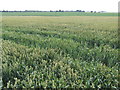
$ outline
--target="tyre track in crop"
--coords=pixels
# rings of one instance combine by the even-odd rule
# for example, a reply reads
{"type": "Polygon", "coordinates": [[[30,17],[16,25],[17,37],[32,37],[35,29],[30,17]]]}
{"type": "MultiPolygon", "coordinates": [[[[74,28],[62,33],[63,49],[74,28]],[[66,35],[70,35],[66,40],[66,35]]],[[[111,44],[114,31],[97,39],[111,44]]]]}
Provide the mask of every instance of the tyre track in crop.
{"type": "Polygon", "coordinates": [[[13,33],[8,32],[10,33],[3,33],[3,39],[5,40],[9,40],[15,42],[19,44],[25,45],[30,47],[34,47],[49,48],[59,48],[65,52],[69,54],[69,53],[72,54],[76,48],[77,47],[79,46],[79,43],[77,43],[71,40],[64,40],[66,39],[63,40],[59,38],[52,38],[48,37],[50,38],[44,37],[40,37],[40,36],[36,38],[34,36],[34,39],[31,35],[21,34],[17,34],[16,32],[16,34],[12,32],[13,33]]]}
{"type": "MultiPolygon", "coordinates": [[[[112,65],[118,60],[116,54],[117,56],[117,54],[116,50],[111,51],[106,51],[106,46],[100,47],[96,47],[92,49],[91,49],[87,47],[83,44],[84,45],[80,45],[79,43],[72,41],[74,40],[69,40],[63,39],[63,40],[59,38],[42,37],[38,36],[40,37],[32,37],[35,35],[29,35],[16,33],[10,32],[12,33],[8,32],[10,33],[3,33],[3,39],[5,40],[9,40],[14,42],[18,44],[21,44],[26,46],[33,47],[48,48],[59,49],[64,53],[68,54],[74,59],[80,59],[88,61],[94,60],[97,61],[95,60],[101,61],[107,65],[110,65],[109,63],[109,62],[111,63],[112,62],[113,64],[110,64],[112,65]]],[[[111,48],[109,49],[111,50],[111,48]]]]}
{"type": "Polygon", "coordinates": [[[107,40],[109,39],[104,39],[95,37],[94,35],[90,36],[92,38],[88,38],[83,34],[85,33],[81,33],[79,36],[75,34],[67,33],[63,32],[51,31],[39,31],[25,30],[5,30],[7,31],[11,31],[9,32],[13,31],[11,32],[22,33],[28,35],[28,34],[33,35],[45,37],[55,38],[66,39],[70,39],[74,41],[75,42],[77,42],[81,44],[88,44],[86,45],[90,48],[94,48],[95,46],[99,47],[101,45],[110,45],[112,48],[117,49],[119,48],[119,45],[117,40],[111,39],[107,40]]]}

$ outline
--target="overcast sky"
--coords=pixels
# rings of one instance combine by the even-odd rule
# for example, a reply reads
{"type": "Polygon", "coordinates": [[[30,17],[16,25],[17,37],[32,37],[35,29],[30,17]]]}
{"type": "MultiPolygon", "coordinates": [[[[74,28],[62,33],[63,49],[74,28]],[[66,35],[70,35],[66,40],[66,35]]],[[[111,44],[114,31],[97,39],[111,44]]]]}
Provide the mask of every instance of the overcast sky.
{"type": "Polygon", "coordinates": [[[118,1],[120,0],[1,0],[0,3],[0,10],[79,10],[92,11],[90,10],[97,11],[101,11],[114,12],[118,12],[118,1]]]}

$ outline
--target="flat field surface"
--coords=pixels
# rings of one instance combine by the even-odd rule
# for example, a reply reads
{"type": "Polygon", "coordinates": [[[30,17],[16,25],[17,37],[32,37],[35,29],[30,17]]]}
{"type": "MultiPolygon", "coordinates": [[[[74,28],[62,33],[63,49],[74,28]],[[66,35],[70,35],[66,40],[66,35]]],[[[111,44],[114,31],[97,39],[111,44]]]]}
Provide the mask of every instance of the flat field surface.
{"type": "Polygon", "coordinates": [[[5,16],[118,16],[118,13],[97,13],[83,12],[2,12],[2,15],[5,16]]]}
{"type": "Polygon", "coordinates": [[[49,88],[72,88],[76,87],[83,88],[118,88],[118,52],[119,48],[118,41],[117,17],[97,16],[96,17],[92,16],[64,16],[60,17],[54,16],[53,17],[47,16],[3,16],[2,23],[3,23],[2,38],[2,59],[3,65],[2,69],[3,75],[3,87],[14,88],[25,87],[30,88],[28,87],[36,88],[34,87],[49,88]]]}

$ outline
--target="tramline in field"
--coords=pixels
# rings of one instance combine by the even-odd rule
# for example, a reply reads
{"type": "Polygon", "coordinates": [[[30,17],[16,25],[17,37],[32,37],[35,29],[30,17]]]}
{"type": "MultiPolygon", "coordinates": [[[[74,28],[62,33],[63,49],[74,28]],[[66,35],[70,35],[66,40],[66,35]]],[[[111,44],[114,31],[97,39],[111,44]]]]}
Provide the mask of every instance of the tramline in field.
{"type": "Polygon", "coordinates": [[[2,68],[3,76],[3,87],[12,88],[18,88],[22,87],[27,88],[31,87],[32,88],[38,87],[49,88],[94,88],[118,88],[118,51],[119,49],[117,29],[117,17],[109,16],[58,16],[18,16],[3,16],[2,44],[3,49],[2,50],[2,56],[3,70],[2,68]]]}

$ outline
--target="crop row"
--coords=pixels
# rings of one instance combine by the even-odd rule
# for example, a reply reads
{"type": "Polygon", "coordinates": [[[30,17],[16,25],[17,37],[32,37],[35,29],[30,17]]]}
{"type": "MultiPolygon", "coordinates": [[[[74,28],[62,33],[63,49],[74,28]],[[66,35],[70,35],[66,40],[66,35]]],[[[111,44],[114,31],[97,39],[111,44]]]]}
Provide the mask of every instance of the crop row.
{"type": "Polygon", "coordinates": [[[108,67],[105,65],[96,61],[87,62],[79,59],[75,59],[75,60],[69,57],[69,55],[61,54],[63,52],[58,49],[45,49],[33,48],[29,48],[26,46],[19,45],[11,42],[9,41],[4,40],[3,43],[3,83],[4,87],[13,88],[23,88],[27,87],[27,88],[31,87],[34,88],[40,86],[38,87],[45,88],[71,88],[77,87],[84,88],[117,88],[118,82],[117,77],[118,79],[118,73],[117,66],[111,67],[113,68],[108,67]]]}
{"type": "Polygon", "coordinates": [[[3,39],[5,40],[9,40],[15,42],[19,44],[25,45],[31,47],[49,48],[58,48],[64,52],[65,53],[69,54],[72,58],[76,59],[77,58],[82,58],[84,60],[90,61],[94,60],[96,61],[100,61],[109,66],[112,66],[116,64],[117,61],[118,63],[118,50],[114,49],[113,49],[108,45],[95,46],[94,48],[88,48],[88,45],[90,44],[84,43],[80,43],[72,41],[74,40],[69,39],[65,39],[50,37],[45,37],[28,34],[19,33],[11,32],[7,32],[3,33],[3,39]]]}
{"type": "MultiPolygon", "coordinates": [[[[29,34],[38,36],[36,35],[38,35],[46,37],[52,37],[64,39],[71,39],[75,41],[76,42],[82,43],[80,42],[85,43],[87,43],[89,47],[94,47],[96,44],[96,46],[105,45],[109,45],[113,48],[119,48],[118,40],[117,35],[115,35],[112,37],[111,35],[111,38],[109,33],[107,36],[105,32],[105,37],[103,33],[101,38],[100,34],[99,36],[95,35],[95,32],[93,33],[86,32],[88,33],[84,32],[82,32],[78,35],[76,34],[72,34],[70,31],[69,33],[67,32],[50,31],[44,31],[38,30],[40,31],[34,30],[36,31],[30,30],[19,30],[17,29],[13,30],[15,29],[11,30],[10,29],[10,33],[11,31],[14,32],[19,33],[23,33],[28,35],[29,34]],[[91,38],[88,38],[89,37],[91,38]]],[[[6,30],[4,31],[2,32],[5,32],[6,30]]],[[[8,32],[9,30],[7,30],[8,32]]]]}
{"type": "Polygon", "coordinates": [[[120,49],[118,41],[117,17],[104,17],[76,16],[78,17],[73,16],[65,17],[66,16],[58,17],[24,16],[19,17],[17,16],[8,17],[3,15],[2,33],[0,37],[2,40],[2,62],[3,70],[2,68],[3,74],[3,88],[7,87],[8,88],[33,88],[37,87],[46,88],[100,88],[118,88],[118,83],[119,85],[118,78],[119,78],[118,71],[119,61],[118,50],[120,49]]]}

